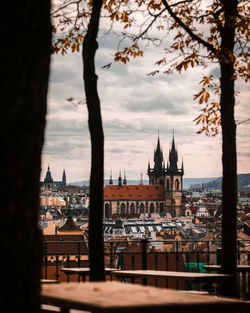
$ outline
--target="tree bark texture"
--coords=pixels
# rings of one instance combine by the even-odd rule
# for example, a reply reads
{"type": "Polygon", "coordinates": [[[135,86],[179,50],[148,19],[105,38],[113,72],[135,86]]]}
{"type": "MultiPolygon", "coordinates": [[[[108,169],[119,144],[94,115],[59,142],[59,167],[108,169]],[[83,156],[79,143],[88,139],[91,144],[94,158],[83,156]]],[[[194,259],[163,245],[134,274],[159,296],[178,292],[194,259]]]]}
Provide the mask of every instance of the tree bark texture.
{"type": "Polygon", "coordinates": [[[225,24],[221,31],[221,50],[222,56],[220,59],[221,79],[220,77],[221,96],[220,100],[221,112],[222,138],[222,166],[223,170],[222,191],[222,208],[223,212],[222,217],[222,269],[223,273],[229,273],[234,275],[234,278],[231,284],[225,284],[222,288],[223,294],[229,296],[236,296],[237,284],[236,276],[237,258],[237,165],[236,142],[236,127],[234,115],[235,98],[234,93],[234,82],[233,78],[234,72],[234,63],[228,61],[229,54],[233,55],[235,35],[235,26],[232,18],[237,16],[237,7],[238,1],[232,0],[230,1],[223,1],[225,13],[225,24]]]}
{"type": "Polygon", "coordinates": [[[1,235],[0,280],[0,304],[1,312],[23,312],[30,313],[40,312],[40,278],[42,250],[41,241],[41,232],[38,225],[38,221],[40,202],[39,198],[40,186],[41,155],[44,139],[46,105],[49,71],[51,39],[50,6],[50,0],[31,0],[15,1],[4,1],[1,5],[0,21],[1,55],[1,138],[1,196],[2,194],[0,213],[1,226],[0,231],[1,235]]]}
{"type": "Polygon", "coordinates": [[[92,10],[91,17],[83,44],[83,57],[84,69],[83,74],[86,98],[89,115],[88,121],[91,140],[91,163],[90,186],[90,201],[89,224],[89,255],[90,277],[91,281],[105,281],[104,268],[104,253],[103,230],[103,204],[104,152],[104,139],[100,103],[97,87],[97,76],[95,72],[95,55],[98,45],[96,40],[98,32],[102,0],[94,0],[92,10]]]}

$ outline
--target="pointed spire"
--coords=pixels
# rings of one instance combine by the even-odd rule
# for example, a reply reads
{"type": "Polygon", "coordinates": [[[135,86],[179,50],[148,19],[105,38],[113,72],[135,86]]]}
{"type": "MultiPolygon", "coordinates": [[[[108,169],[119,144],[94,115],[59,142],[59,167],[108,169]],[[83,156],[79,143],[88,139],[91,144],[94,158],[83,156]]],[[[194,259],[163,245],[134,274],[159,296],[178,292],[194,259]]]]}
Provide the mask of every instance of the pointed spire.
{"type": "Polygon", "coordinates": [[[150,161],[148,161],[148,167],[147,174],[151,173],[150,172],[150,161]]]}
{"type": "Polygon", "coordinates": [[[143,174],[141,172],[139,183],[139,185],[143,185],[143,174]]]}
{"type": "Polygon", "coordinates": [[[48,167],[44,181],[46,183],[53,183],[52,175],[51,174],[49,164],[48,167]]]}
{"type": "Polygon", "coordinates": [[[126,172],[124,169],[124,174],[123,185],[127,185],[126,172]]]}
{"type": "Polygon", "coordinates": [[[121,171],[119,171],[118,183],[119,187],[122,187],[122,182],[121,171]]]}
{"type": "Polygon", "coordinates": [[[62,176],[62,182],[63,186],[66,186],[66,173],[64,168],[62,176]]]}
{"type": "Polygon", "coordinates": [[[113,185],[112,174],[112,170],[110,170],[110,174],[109,185],[113,185]]]}
{"type": "Polygon", "coordinates": [[[174,130],[173,129],[173,134],[171,150],[170,150],[169,154],[170,170],[173,171],[178,171],[178,164],[177,166],[178,160],[178,156],[177,152],[175,148],[174,134],[174,130]]]}
{"type": "Polygon", "coordinates": [[[158,132],[158,137],[156,150],[154,152],[154,170],[161,171],[162,169],[163,155],[160,145],[159,130],[158,132]]]}
{"type": "Polygon", "coordinates": [[[184,175],[184,171],[183,158],[182,161],[182,165],[181,169],[182,175],[184,175]]]}

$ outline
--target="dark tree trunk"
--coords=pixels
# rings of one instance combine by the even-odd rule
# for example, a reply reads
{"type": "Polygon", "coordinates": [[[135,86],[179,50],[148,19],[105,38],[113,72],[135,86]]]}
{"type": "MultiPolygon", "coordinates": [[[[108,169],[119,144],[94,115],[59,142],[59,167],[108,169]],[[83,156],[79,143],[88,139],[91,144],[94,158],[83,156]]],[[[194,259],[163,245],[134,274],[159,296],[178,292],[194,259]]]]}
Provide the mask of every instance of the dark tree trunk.
{"type": "Polygon", "coordinates": [[[89,127],[91,139],[91,163],[90,186],[90,201],[89,224],[89,254],[90,276],[90,281],[101,281],[105,280],[104,269],[104,254],[103,231],[103,190],[104,146],[104,137],[102,123],[100,103],[97,88],[97,76],[95,72],[95,63],[94,61],[95,55],[98,45],[96,40],[98,32],[102,0],[94,0],[93,3],[91,18],[88,26],[88,30],[83,43],[84,82],[86,98],[89,115],[89,127]]]}
{"type": "Polygon", "coordinates": [[[237,1],[233,0],[234,1],[223,1],[224,5],[226,22],[225,25],[221,31],[221,51],[222,55],[220,57],[221,81],[221,97],[220,101],[221,109],[222,139],[222,160],[223,170],[222,193],[222,208],[223,212],[222,217],[222,272],[227,273],[234,274],[234,278],[231,283],[223,286],[223,295],[236,296],[237,284],[236,276],[237,258],[237,173],[236,137],[236,126],[234,116],[235,97],[234,96],[234,82],[233,78],[234,72],[232,59],[229,63],[229,56],[233,55],[235,35],[235,28],[234,23],[230,22],[230,18],[237,16],[237,1]]]}
{"type": "Polygon", "coordinates": [[[50,57],[51,35],[50,12],[50,0],[34,0],[1,2],[0,24],[1,50],[1,126],[1,178],[2,184],[1,191],[2,195],[0,213],[1,226],[0,289],[0,302],[1,312],[40,312],[40,276],[42,251],[41,244],[41,232],[38,226],[40,181],[41,155],[44,138],[45,119],[50,57]]]}

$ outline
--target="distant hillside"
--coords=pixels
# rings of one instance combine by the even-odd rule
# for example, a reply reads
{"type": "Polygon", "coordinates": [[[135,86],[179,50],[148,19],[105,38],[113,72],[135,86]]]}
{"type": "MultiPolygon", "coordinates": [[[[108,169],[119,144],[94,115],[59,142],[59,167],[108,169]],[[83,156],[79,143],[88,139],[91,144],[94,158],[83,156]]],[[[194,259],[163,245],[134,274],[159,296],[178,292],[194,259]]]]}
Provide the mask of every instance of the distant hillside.
{"type": "MultiPolygon", "coordinates": [[[[183,178],[183,189],[189,189],[191,185],[195,185],[200,186],[205,183],[215,180],[217,178],[183,178]]],[[[68,183],[71,185],[85,186],[89,186],[89,181],[81,181],[79,182],[74,182],[68,183]]],[[[137,185],[139,184],[139,180],[129,180],[127,181],[128,185],[137,185]]],[[[104,182],[104,186],[108,184],[109,183],[109,179],[105,179],[104,182]]],[[[149,183],[148,180],[143,180],[143,182],[145,185],[149,183]]],[[[118,184],[118,182],[115,178],[113,181],[114,184],[118,184]]]]}
{"type": "MultiPolygon", "coordinates": [[[[246,174],[238,174],[238,190],[241,191],[249,191],[250,189],[250,173],[246,174]]],[[[203,183],[203,187],[208,190],[220,190],[221,188],[222,181],[222,177],[220,177],[206,183],[203,183]]],[[[195,184],[190,187],[202,187],[202,184],[198,184],[198,185],[195,184]]]]}
{"type": "Polygon", "coordinates": [[[203,185],[201,184],[207,183],[216,179],[215,177],[211,178],[183,178],[183,189],[189,189],[191,186],[195,186],[200,187],[203,185]]]}

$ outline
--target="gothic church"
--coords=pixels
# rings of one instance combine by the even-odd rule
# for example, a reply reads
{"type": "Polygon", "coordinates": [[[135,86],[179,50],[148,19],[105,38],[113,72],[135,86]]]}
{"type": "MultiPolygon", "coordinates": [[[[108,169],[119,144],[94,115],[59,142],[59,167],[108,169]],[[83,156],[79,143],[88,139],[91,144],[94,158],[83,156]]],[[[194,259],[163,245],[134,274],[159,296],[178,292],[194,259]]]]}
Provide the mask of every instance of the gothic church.
{"type": "Polygon", "coordinates": [[[149,162],[147,173],[149,177],[149,185],[126,185],[128,184],[125,176],[122,182],[121,174],[118,180],[118,185],[113,185],[111,177],[108,185],[104,188],[104,218],[121,217],[135,217],[141,214],[148,216],[153,213],[158,213],[162,216],[164,216],[168,213],[173,217],[178,217],[184,215],[183,194],[182,190],[184,173],[183,162],[181,168],[178,168],[178,154],[175,146],[174,135],[173,135],[171,148],[169,152],[169,158],[166,168],[160,143],[160,139],[158,135],[157,147],[154,152],[154,166],[152,169],[149,162]]]}

